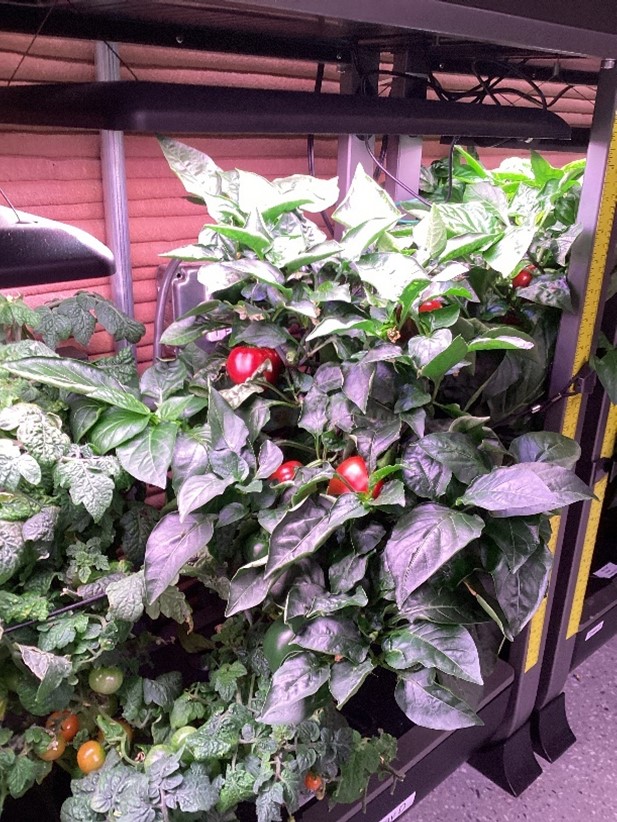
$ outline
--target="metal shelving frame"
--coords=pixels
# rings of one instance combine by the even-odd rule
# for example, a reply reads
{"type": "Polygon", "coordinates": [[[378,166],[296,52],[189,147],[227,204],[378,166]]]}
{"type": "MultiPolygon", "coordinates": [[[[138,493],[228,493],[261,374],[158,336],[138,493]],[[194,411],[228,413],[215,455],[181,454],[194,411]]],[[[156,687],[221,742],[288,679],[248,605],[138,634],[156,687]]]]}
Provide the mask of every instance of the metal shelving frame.
{"type": "MultiPolygon", "coordinates": [[[[386,51],[405,61],[417,46],[419,33],[437,35],[444,40],[444,66],[451,58],[460,70],[460,58],[448,52],[449,38],[465,38],[475,42],[482,53],[493,54],[514,49],[575,54],[603,59],[581,204],[584,232],[569,269],[574,290],[580,296],[575,314],[565,317],[559,336],[551,392],[576,377],[577,396],[552,412],[546,426],[579,437],[591,427],[598,432],[590,446],[584,442],[583,470],[594,484],[605,481],[607,466],[598,457],[605,457],[617,421],[604,400],[587,402],[591,384],[581,367],[594,349],[598,328],[598,308],[603,302],[610,254],[602,260],[594,239],[600,218],[608,229],[608,248],[614,246],[614,205],[608,221],[604,216],[613,151],[617,88],[617,71],[608,60],[617,57],[617,17],[605,13],[604,0],[434,0],[330,0],[325,11],[323,0],[192,0],[105,0],[57,0],[44,25],[43,34],[340,63],[348,72],[361,52],[374,62],[386,51]],[[585,408],[595,415],[584,429],[585,408]]],[[[535,619],[511,646],[507,663],[501,661],[476,701],[486,726],[446,733],[400,724],[400,768],[407,776],[391,795],[388,782],[369,784],[365,822],[393,822],[466,759],[513,795],[522,792],[541,772],[532,747],[532,723],[536,731],[559,714],[562,721],[553,727],[567,727],[561,692],[573,658],[580,618],[580,593],[596,503],[574,507],[555,524],[553,544],[555,563],[550,589],[535,619]]],[[[50,5],[0,0],[0,30],[35,33],[41,25],[50,5]]],[[[303,822],[326,820],[346,822],[359,814],[360,805],[329,811],[317,802],[301,811],[303,822]]],[[[353,135],[341,136],[339,161],[343,179],[348,179],[352,161],[368,162],[364,147],[353,135]]],[[[428,65],[442,65],[434,37],[427,46],[428,65]]],[[[543,747],[557,749],[568,743],[555,732],[543,747]]],[[[385,710],[384,725],[392,720],[393,707],[385,709],[377,698],[370,710],[385,710]]],[[[400,95],[422,94],[421,89],[406,89],[400,95]]],[[[398,154],[394,167],[404,169],[398,154]]]]}

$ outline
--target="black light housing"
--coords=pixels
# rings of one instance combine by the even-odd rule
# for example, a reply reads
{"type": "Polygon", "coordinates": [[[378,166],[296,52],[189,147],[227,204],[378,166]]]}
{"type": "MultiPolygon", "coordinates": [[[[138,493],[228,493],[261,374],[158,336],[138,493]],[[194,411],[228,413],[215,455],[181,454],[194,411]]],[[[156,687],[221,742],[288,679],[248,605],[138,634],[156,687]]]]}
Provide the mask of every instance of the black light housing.
{"type": "Polygon", "coordinates": [[[451,133],[455,124],[457,136],[464,137],[570,139],[570,127],[564,120],[549,111],[527,107],[495,106],[418,99],[388,98],[303,92],[132,81],[66,83],[9,87],[0,89],[0,122],[7,124],[118,130],[128,132],[191,134],[374,134],[438,136],[451,133]]]}
{"type": "Polygon", "coordinates": [[[75,227],[0,205],[0,288],[17,288],[48,283],[107,277],[115,272],[115,264],[113,254],[105,245],[86,232],[75,227]]]}

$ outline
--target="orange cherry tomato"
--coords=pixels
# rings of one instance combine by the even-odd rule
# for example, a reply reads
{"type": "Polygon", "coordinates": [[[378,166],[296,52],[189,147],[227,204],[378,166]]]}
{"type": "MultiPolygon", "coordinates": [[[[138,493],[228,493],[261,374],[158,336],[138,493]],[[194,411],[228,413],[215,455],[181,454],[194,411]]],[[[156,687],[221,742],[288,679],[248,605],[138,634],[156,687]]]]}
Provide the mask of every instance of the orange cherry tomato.
{"type": "Polygon", "coordinates": [[[322,777],[312,772],[308,772],[305,776],[304,780],[304,784],[306,789],[314,793],[320,792],[323,788],[323,781],[322,777]]]}
{"type": "Polygon", "coordinates": [[[105,760],[106,755],[102,745],[97,740],[89,740],[81,745],[77,753],[77,764],[83,773],[88,774],[101,768],[105,760]]]}
{"type": "Polygon", "coordinates": [[[39,754],[39,758],[47,762],[51,762],[57,760],[64,754],[66,747],[66,740],[60,735],[56,735],[51,741],[48,747],[44,752],[39,754]]]}
{"type": "Polygon", "coordinates": [[[45,724],[46,729],[58,736],[62,736],[65,742],[70,742],[76,735],[80,727],[79,719],[77,715],[67,710],[53,712],[48,718],[45,724]]]}

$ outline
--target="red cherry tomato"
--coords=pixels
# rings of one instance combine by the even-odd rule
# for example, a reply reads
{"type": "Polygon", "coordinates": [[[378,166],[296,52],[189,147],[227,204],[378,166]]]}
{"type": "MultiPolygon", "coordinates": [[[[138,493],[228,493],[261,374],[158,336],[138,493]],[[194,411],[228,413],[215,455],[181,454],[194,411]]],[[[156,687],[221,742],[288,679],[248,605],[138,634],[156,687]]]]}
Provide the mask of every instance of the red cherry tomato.
{"type": "Polygon", "coordinates": [[[533,273],[535,270],[535,266],[528,266],[520,271],[512,280],[512,286],[515,288],[523,288],[528,286],[533,278],[533,273]]]}
{"type": "Polygon", "coordinates": [[[105,752],[100,742],[93,740],[89,740],[80,746],[77,753],[77,763],[82,772],[86,774],[99,769],[104,763],[106,756],[105,752]]]}
{"type": "Polygon", "coordinates": [[[443,307],[443,302],[441,298],[434,298],[424,302],[419,305],[418,312],[421,313],[429,313],[438,310],[443,307]]]}
{"type": "MultiPolygon", "coordinates": [[[[330,481],[328,488],[328,495],[337,496],[351,492],[360,493],[367,493],[369,489],[369,477],[365,461],[361,456],[354,456],[345,460],[337,467],[336,474],[330,481]]],[[[384,481],[382,480],[377,483],[373,489],[372,494],[373,500],[377,497],[381,491],[384,481]]]]}
{"type": "Polygon", "coordinates": [[[243,383],[252,377],[255,372],[264,362],[269,361],[263,374],[263,378],[272,384],[276,382],[284,365],[277,352],[271,348],[264,348],[240,346],[232,349],[227,359],[226,364],[227,371],[232,381],[237,384],[243,383]]]}
{"type": "Polygon", "coordinates": [[[278,482],[292,481],[298,468],[302,467],[302,463],[296,460],[291,460],[281,464],[277,470],[268,478],[271,480],[275,480],[278,482]]]}
{"type": "Polygon", "coordinates": [[[39,758],[47,762],[51,762],[57,760],[64,754],[66,746],[66,741],[62,735],[56,735],[51,741],[47,749],[43,753],[38,754],[39,758]]]}
{"type": "Polygon", "coordinates": [[[79,730],[80,725],[78,716],[65,709],[64,711],[55,711],[49,716],[45,724],[46,729],[50,731],[55,735],[63,738],[65,742],[70,742],[76,735],[79,730]]]}
{"type": "Polygon", "coordinates": [[[304,780],[304,784],[306,789],[314,793],[319,792],[323,787],[323,781],[322,777],[311,772],[308,772],[305,776],[304,780]]]}

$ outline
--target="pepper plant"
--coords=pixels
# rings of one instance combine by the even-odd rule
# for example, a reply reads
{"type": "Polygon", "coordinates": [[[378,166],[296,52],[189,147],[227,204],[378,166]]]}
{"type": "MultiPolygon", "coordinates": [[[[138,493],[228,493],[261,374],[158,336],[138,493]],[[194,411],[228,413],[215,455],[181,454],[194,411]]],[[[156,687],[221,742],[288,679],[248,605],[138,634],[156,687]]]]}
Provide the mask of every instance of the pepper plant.
{"type": "Polygon", "coordinates": [[[147,536],[143,568],[122,568],[112,590],[127,623],[163,612],[187,623],[177,636],[203,656],[210,679],[191,685],[172,672],[149,678],[121,658],[126,675],[118,693],[122,714],[142,732],[140,753],[130,755],[125,737],[98,718],[118,752],[86,778],[76,780],[62,819],[138,818],[157,819],[228,819],[240,801],[255,801],[259,822],[279,819],[282,805],[293,812],[314,788],[340,802],[360,797],[368,774],[387,768],[395,753],[388,735],[366,738],[346,727],[345,705],[380,676],[392,688],[395,702],[413,723],[449,731],[479,723],[473,704],[503,642],[521,632],[545,595],[550,565],[550,514],[591,494],[572,471],[580,452],[576,443],[541,428],[529,408],[543,395],[560,310],[568,309],[567,253],[578,232],[574,220],[581,165],[554,169],[538,156],[488,173],[470,153],[459,150],[451,167],[436,163],[425,174],[423,191],[435,201],[430,209],[411,202],[398,205],[361,169],[333,215],[342,236],[330,240],[309,216],[332,206],[340,198],[336,182],[297,175],[271,182],[245,171],[223,171],[209,157],[175,140],[160,138],[164,154],[192,198],[203,202],[211,217],[194,244],[169,254],[198,264],[208,298],[166,329],[162,341],[171,353],[134,380],[119,371],[21,346],[2,358],[5,371],[42,391],[60,392],[68,408],[76,448],[97,460],[111,460],[137,484],[156,486],[166,497],[159,517],[147,536]],[[222,598],[227,619],[212,637],[190,634],[190,612],[182,590],[190,579],[222,598]],[[171,745],[174,733],[187,725],[185,742],[147,758],[152,745],[171,745]],[[212,770],[212,759],[224,762],[221,775],[212,770]]]}

